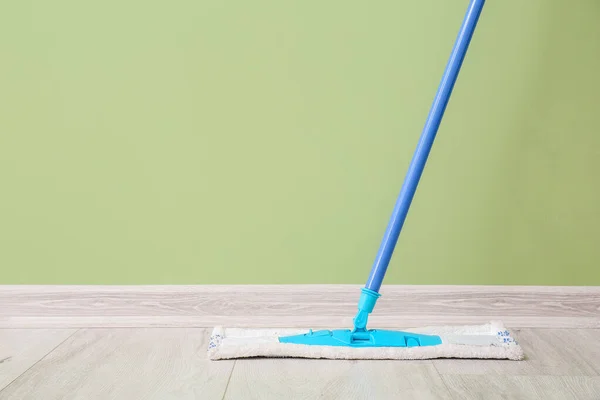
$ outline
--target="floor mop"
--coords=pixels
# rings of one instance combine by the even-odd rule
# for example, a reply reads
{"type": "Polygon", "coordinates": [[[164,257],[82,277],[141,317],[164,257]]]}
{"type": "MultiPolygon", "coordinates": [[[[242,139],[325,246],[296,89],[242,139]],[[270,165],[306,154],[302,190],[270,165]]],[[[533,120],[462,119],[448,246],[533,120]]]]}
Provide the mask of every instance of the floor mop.
{"type": "Polygon", "coordinates": [[[344,359],[421,359],[444,358],[486,358],[519,360],[524,358],[522,349],[500,321],[478,326],[447,326],[419,328],[407,331],[367,329],[367,320],[380,296],[379,291],[419,181],[472,36],[484,4],[484,0],[471,0],[408,171],[369,277],[360,295],[353,329],[320,330],[314,331],[307,329],[250,329],[217,327],[213,330],[208,347],[208,356],[212,360],[254,357],[288,357],[344,359]]]}

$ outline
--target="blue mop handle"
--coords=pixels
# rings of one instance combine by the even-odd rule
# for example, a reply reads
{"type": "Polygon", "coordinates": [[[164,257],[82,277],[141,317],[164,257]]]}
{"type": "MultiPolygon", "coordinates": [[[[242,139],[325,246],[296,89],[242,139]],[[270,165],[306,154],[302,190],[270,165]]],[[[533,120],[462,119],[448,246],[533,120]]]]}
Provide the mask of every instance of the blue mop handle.
{"type": "Polygon", "coordinates": [[[453,49],[431,108],[417,147],[414,154],[403,185],[392,214],[365,288],[375,292],[379,291],[415,192],[444,113],[478,20],[485,0],[471,0],[453,49]]]}

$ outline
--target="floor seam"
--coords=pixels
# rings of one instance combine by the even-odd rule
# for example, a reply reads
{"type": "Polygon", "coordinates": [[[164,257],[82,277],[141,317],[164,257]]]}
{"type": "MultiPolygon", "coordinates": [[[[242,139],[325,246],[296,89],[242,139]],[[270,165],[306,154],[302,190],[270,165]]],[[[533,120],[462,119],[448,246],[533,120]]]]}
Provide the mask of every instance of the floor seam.
{"type": "Polygon", "coordinates": [[[24,375],[46,358],[52,353],[59,347],[61,346],[82,329],[77,329],[69,335],[45,354],[38,360],[30,366],[27,369],[17,376],[6,385],[2,388],[0,388],[0,395],[22,376],[24,375]]]}
{"type": "Polygon", "coordinates": [[[233,365],[230,373],[224,390],[223,395],[221,400],[224,400],[230,383],[234,370],[236,366],[237,360],[233,360],[233,365]]]}
{"type": "Polygon", "coordinates": [[[434,369],[443,385],[446,389],[451,399],[455,399],[455,397],[449,387],[444,380],[442,375],[439,370],[438,370],[436,365],[435,360],[431,360],[431,363],[434,369]]]}

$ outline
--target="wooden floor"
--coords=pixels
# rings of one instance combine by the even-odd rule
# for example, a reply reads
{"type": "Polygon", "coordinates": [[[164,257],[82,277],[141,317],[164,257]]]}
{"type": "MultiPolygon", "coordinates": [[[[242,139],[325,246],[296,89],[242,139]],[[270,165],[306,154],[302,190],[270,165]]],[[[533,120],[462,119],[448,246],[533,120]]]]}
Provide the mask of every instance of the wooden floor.
{"type": "Polygon", "coordinates": [[[221,324],[242,327],[351,327],[360,285],[124,286],[60,286],[0,286],[0,400],[103,399],[209,399],[486,399],[600,399],[600,287],[446,286],[385,286],[369,327],[408,327],[434,325],[482,324],[498,319],[510,329],[524,349],[527,359],[521,362],[484,360],[386,361],[355,361],[268,359],[210,361],[205,358],[210,327],[221,324]]]}
{"type": "Polygon", "coordinates": [[[532,328],[512,329],[524,350],[528,359],[522,362],[487,360],[386,361],[334,361],[330,360],[260,359],[229,361],[208,361],[205,355],[209,329],[201,328],[91,328],[85,329],[0,329],[0,400],[37,399],[121,399],[125,400],[148,399],[392,399],[600,399],[600,329],[566,329],[532,328]]]}

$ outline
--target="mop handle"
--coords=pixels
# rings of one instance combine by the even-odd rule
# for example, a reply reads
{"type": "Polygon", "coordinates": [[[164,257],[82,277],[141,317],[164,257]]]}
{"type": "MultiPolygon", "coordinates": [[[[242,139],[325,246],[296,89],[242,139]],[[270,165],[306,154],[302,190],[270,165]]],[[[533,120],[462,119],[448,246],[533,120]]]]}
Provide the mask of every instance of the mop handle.
{"type": "Polygon", "coordinates": [[[416,149],[411,162],[398,198],[368,279],[365,288],[378,293],[380,288],[414,195],[440,124],[474,31],[485,0],[471,0],[438,89],[416,149]]]}

